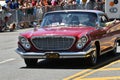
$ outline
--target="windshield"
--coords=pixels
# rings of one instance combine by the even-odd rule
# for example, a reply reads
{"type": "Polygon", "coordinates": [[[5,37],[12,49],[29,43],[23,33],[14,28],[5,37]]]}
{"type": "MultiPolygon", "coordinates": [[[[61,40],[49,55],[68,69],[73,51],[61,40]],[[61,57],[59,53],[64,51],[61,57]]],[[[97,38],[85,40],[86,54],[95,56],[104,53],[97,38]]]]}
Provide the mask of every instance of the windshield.
{"type": "Polygon", "coordinates": [[[89,12],[55,12],[53,13],[49,13],[45,15],[41,24],[41,27],[58,27],[62,26],[63,28],[63,26],[67,27],[74,26],[79,26],[77,27],[82,26],[91,26],[95,27],[95,26],[97,19],[97,15],[95,13],[89,12]]]}

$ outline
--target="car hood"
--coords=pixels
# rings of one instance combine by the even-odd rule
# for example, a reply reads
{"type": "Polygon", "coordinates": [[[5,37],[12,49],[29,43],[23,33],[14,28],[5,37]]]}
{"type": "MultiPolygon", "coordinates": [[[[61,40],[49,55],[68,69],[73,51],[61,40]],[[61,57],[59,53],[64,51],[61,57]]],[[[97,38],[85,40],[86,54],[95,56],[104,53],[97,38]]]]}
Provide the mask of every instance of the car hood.
{"type": "Polygon", "coordinates": [[[22,36],[26,36],[28,38],[35,36],[56,36],[54,35],[59,36],[78,36],[83,34],[84,35],[90,31],[94,30],[96,28],[92,27],[52,27],[50,28],[42,28],[35,30],[29,31],[21,34],[22,36]]]}

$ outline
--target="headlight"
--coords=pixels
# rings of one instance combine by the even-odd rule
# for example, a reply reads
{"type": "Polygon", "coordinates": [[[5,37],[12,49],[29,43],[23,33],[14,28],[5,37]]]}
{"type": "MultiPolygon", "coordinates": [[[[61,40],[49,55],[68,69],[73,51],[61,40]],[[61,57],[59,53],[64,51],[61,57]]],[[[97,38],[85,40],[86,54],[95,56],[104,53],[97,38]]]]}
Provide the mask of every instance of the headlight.
{"type": "Polygon", "coordinates": [[[80,38],[77,43],[76,47],[79,49],[83,48],[84,45],[85,47],[85,43],[86,44],[88,40],[87,36],[84,36],[80,38]]]}
{"type": "Polygon", "coordinates": [[[29,42],[26,38],[20,36],[19,39],[19,41],[24,48],[28,50],[29,48],[30,50],[31,46],[29,42]]]}

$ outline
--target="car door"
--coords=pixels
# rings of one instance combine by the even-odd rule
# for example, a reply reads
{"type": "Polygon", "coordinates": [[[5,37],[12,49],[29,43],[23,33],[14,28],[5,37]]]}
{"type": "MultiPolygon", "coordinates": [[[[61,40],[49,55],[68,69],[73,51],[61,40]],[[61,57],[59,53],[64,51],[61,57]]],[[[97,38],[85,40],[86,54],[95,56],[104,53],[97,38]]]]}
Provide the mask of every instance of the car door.
{"type": "Polygon", "coordinates": [[[103,15],[100,15],[100,19],[102,20],[100,20],[102,25],[100,25],[102,26],[101,30],[106,32],[104,33],[106,34],[102,35],[102,37],[100,39],[100,46],[102,54],[103,54],[107,51],[109,51],[113,49],[115,42],[115,41],[119,35],[120,31],[120,24],[119,23],[115,24],[111,24],[107,26],[105,26],[102,24],[106,24],[105,23],[110,21],[108,20],[107,16],[103,15]]]}

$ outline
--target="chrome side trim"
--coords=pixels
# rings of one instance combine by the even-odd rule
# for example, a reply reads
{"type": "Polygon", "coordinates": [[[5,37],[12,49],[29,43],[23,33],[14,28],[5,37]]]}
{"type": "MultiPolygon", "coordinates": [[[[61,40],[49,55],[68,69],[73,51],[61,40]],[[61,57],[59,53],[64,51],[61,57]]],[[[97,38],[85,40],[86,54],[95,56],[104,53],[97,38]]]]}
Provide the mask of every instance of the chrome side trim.
{"type": "Polygon", "coordinates": [[[116,47],[114,47],[106,51],[100,53],[102,54],[99,55],[102,55],[111,51],[116,47]]]}

